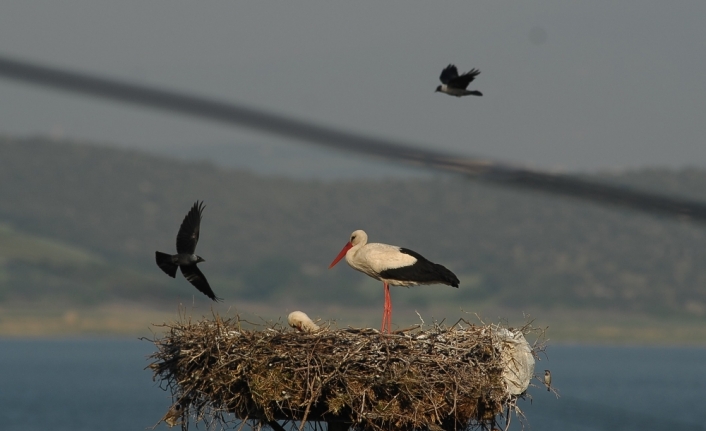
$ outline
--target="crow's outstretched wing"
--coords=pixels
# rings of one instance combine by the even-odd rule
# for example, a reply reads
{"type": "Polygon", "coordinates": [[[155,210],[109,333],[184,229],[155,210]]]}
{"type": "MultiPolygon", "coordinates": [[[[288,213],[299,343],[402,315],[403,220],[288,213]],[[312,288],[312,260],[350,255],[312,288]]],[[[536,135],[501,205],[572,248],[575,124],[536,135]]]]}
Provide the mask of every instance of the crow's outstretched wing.
{"type": "Polygon", "coordinates": [[[173,278],[175,278],[178,267],[172,260],[172,256],[168,254],[157,251],[155,253],[156,263],[165,273],[173,278]]]}
{"type": "Polygon", "coordinates": [[[451,80],[447,85],[455,88],[466,89],[470,82],[472,82],[481,72],[477,69],[472,69],[466,73],[451,80]]]}
{"type": "Polygon", "coordinates": [[[441,73],[440,78],[439,76],[440,81],[444,84],[448,84],[453,80],[458,77],[458,71],[455,65],[451,64],[449,64],[441,73]]]}
{"type": "Polygon", "coordinates": [[[202,216],[202,212],[204,207],[203,202],[196,201],[189,212],[185,217],[182,223],[177,236],[177,242],[176,246],[178,254],[193,254],[195,250],[199,238],[200,224],[202,216]]]}
{"type": "Polygon", "coordinates": [[[180,266],[182,273],[187,280],[195,287],[201,292],[207,296],[212,300],[217,302],[221,300],[221,299],[217,297],[212,290],[204,275],[196,265],[195,263],[190,265],[184,265],[180,266]]]}

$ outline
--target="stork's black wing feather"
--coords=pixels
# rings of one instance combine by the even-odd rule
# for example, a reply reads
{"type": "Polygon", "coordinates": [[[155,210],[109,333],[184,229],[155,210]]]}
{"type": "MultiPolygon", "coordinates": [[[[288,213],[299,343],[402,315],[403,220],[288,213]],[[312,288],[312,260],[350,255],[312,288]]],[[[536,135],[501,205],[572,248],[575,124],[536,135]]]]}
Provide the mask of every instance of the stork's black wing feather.
{"type": "Polygon", "coordinates": [[[477,69],[471,69],[470,71],[464,74],[453,79],[447,84],[451,87],[462,89],[466,89],[470,82],[472,82],[481,72],[477,69]]]}
{"type": "Polygon", "coordinates": [[[449,64],[441,73],[440,78],[439,76],[440,81],[444,84],[449,84],[453,79],[458,78],[458,71],[455,65],[451,64],[449,64]]]}
{"type": "Polygon", "coordinates": [[[202,212],[204,207],[203,202],[196,201],[189,212],[185,217],[182,223],[177,236],[177,242],[176,246],[178,254],[193,254],[195,250],[199,238],[200,224],[202,216],[202,212]]]}
{"type": "Polygon", "coordinates": [[[396,268],[391,268],[380,272],[380,276],[384,279],[388,279],[404,281],[413,281],[422,284],[446,284],[458,288],[460,282],[455,274],[442,265],[431,262],[418,253],[409,249],[399,247],[399,252],[410,255],[417,260],[413,265],[396,268]]]}
{"type": "Polygon", "coordinates": [[[204,275],[196,265],[195,263],[191,265],[184,265],[180,266],[182,273],[187,280],[195,287],[201,292],[207,296],[212,300],[217,302],[221,300],[221,299],[217,297],[212,290],[204,275]]]}

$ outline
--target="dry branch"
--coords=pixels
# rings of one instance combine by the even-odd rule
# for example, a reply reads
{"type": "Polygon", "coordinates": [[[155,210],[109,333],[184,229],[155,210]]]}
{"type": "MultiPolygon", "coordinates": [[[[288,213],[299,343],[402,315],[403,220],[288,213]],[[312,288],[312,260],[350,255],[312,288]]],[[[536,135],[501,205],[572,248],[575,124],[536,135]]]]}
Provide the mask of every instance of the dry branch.
{"type": "Polygon", "coordinates": [[[188,321],[165,324],[167,330],[164,336],[153,341],[159,350],[151,356],[154,374],[172,394],[174,402],[180,406],[183,428],[187,430],[189,417],[211,424],[227,425],[229,417],[271,425],[281,420],[298,421],[302,426],[308,421],[344,422],[362,430],[464,430],[480,427],[492,427],[505,408],[515,405],[517,396],[511,394],[503,377],[502,346],[494,335],[498,326],[476,326],[463,322],[450,327],[437,324],[428,330],[414,328],[389,335],[380,334],[377,330],[352,328],[341,329],[325,328],[315,333],[300,333],[276,324],[254,329],[242,329],[243,322],[237,318],[223,320],[217,315],[214,320],[188,321]]]}

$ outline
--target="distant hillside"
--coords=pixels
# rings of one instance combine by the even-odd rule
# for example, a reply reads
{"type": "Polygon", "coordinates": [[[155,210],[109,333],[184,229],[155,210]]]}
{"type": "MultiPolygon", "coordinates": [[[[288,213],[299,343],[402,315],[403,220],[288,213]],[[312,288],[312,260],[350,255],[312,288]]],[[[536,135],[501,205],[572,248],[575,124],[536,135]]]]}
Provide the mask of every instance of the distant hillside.
{"type": "Polygon", "coordinates": [[[94,304],[112,300],[123,300],[134,295],[138,298],[154,300],[177,296],[177,292],[167,286],[167,281],[155,274],[138,271],[120,264],[116,265],[107,262],[98,255],[69,244],[18,232],[5,225],[0,225],[0,302],[25,301],[42,301],[46,303],[58,299],[78,305],[94,304]]]}
{"type": "MultiPolygon", "coordinates": [[[[33,247],[71,256],[72,262],[29,259],[18,249],[25,240],[0,244],[12,250],[0,252],[0,301],[42,291],[49,295],[72,295],[72,290],[107,285],[94,300],[117,298],[149,299],[192,292],[182,283],[175,294],[174,283],[154,266],[154,250],[172,251],[180,222],[195,199],[207,202],[198,251],[207,261],[201,265],[219,296],[268,301],[291,297],[312,302],[338,301],[342,303],[368,301],[369,280],[343,265],[331,270],[326,269],[354,229],[366,229],[371,240],[407,246],[454,270],[462,278],[461,290],[441,294],[447,301],[486,301],[518,308],[529,306],[615,309],[656,313],[706,315],[706,228],[534,193],[513,191],[456,178],[335,182],[295,181],[227,170],[203,162],[193,163],[156,157],[138,152],[47,140],[0,138],[0,221],[18,235],[28,235],[70,248],[47,248],[49,243],[33,243],[33,247]],[[52,283],[61,289],[48,290],[42,287],[52,283]]],[[[669,171],[655,169],[602,177],[606,180],[706,199],[706,170],[669,171]]],[[[423,288],[395,299],[421,306],[443,288],[423,288]]]]}

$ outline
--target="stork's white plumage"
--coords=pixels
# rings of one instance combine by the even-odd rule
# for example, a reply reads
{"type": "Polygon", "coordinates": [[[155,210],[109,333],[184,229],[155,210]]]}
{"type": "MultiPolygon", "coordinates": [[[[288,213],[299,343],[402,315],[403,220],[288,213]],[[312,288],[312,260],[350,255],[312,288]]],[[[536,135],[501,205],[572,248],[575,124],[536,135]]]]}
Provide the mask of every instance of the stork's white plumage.
{"type": "Polygon", "coordinates": [[[318,331],[321,328],[310,319],[306,313],[299,311],[292,311],[288,316],[288,322],[290,326],[296,329],[301,332],[310,332],[310,333],[318,331]]]}
{"type": "Polygon", "coordinates": [[[353,268],[383,282],[385,294],[385,304],[381,331],[390,333],[392,307],[389,291],[389,285],[411,286],[426,284],[443,284],[458,287],[459,281],[455,274],[443,266],[429,261],[418,253],[408,249],[390,245],[377,243],[367,243],[368,235],[362,230],[357,230],[351,234],[350,240],[331,264],[329,268],[334,266],[345,256],[347,263],[353,268]]]}

